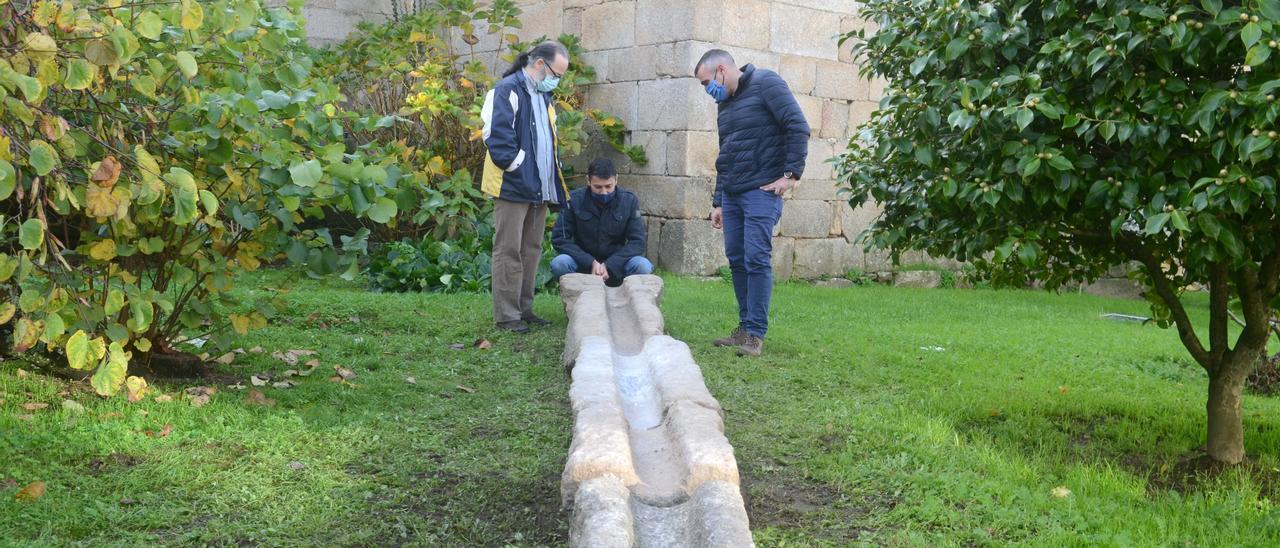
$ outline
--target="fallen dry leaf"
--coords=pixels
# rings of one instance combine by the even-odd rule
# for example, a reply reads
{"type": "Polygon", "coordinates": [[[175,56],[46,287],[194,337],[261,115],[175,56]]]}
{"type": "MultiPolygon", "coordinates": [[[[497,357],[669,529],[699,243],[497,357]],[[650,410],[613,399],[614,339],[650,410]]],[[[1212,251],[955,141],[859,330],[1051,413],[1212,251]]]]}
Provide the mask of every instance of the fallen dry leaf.
{"type": "Polygon", "coordinates": [[[31,483],[15,494],[14,498],[16,501],[33,502],[44,496],[46,490],[44,481],[36,481],[31,483]]]}
{"type": "Polygon", "coordinates": [[[202,407],[210,401],[210,397],[218,391],[213,387],[192,387],[185,390],[189,398],[193,407],[202,407]]]}
{"type": "Polygon", "coordinates": [[[466,345],[461,343],[456,343],[454,344],[450,344],[449,347],[452,350],[458,351],[462,350],[466,348],[466,345]]]}
{"type": "Polygon", "coordinates": [[[167,394],[162,394],[155,397],[153,401],[160,403],[167,403],[172,401],[173,397],[167,394]]]}
{"type": "Polygon", "coordinates": [[[298,461],[293,461],[288,464],[288,467],[296,471],[301,470],[305,468],[304,464],[298,461]]]}
{"type": "Polygon", "coordinates": [[[146,431],[146,437],[162,438],[166,437],[172,432],[173,428],[173,424],[165,424],[159,432],[146,431]]]}
{"type": "Polygon", "coordinates": [[[132,505],[138,503],[134,500],[129,498],[124,498],[120,499],[119,504],[123,506],[127,506],[132,505]]]}
{"type": "Polygon", "coordinates": [[[109,412],[101,415],[100,420],[104,420],[103,421],[115,418],[122,418],[123,416],[121,413],[112,411],[114,412],[109,412]]]}
{"type": "Polygon", "coordinates": [[[990,417],[996,417],[1001,415],[1000,411],[996,409],[990,409],[988,413],[990,417]]]}
{"type": "Polygon", "coordinates": [[[1063,385],[1058,387],[1058,390],[1060,394],[1066,394],[1069,390],[1068,386],[1063,385]]]}
{"type": "Polygon", "coordinates": [[[47,408],[49,404],[41,402],[34,402],[22,404],[22,408],[28,411],[35,411],[47,408]]]}
{"type": "Polygon", "coordinates": [[[416,380],[414,377],[410,376],[405,378],[405,382],[412,385],[416,385],[416,380]]]}
{"type": "Polygon", "coordinates": [[[269,378],[264,374],[258,374],[250,377],[251,384],[254,386],[263,386],[269,383],[269,378]]]}
{"type": "Polygon", "coordinates": [[[294,369],[290,369],[283,372],[281,375],[286,378],[299,375],[299,371],[294,369]]]}
{"type": "Polygon", "coordinates": [[[144,409],[140,409],[136,411],[139,416],[145,417],[149,415],[149,411],[148,411],[144,409]]]}
{"type": "Polygon", "coordinates": [[[22,421],[30,421],[34,419],[34,415],[26,414],[20,414],[16,416],[18,417],[17,418],[22,421]]]}
{"type": "Polygon", "coordinates": [[[17,368],[16,371],[17,377],[20,379],[24,379],[28,376],[28,372],[20,368],[17,368]]]}
{"type": "Polygon", "coordinates": [[[473,388],[463,385],[457,385],[457,387],[456,388],[467,393],[474,393],[476,390],[473,388]]]}
{"type": "Polygon", "coordinates": [[[350,380],[356,377],[356,374],[352,370],[338,366],[334,366],[336,372],[339,377],[343,380],[350,380]]]}
{"type": "Polygon", "coordinates": [[[1071,495],[1071,491],[1067,487],[1063,486],[1058,486],[1051,490],[1051,495],[1056,498],[1066,498],[1071,495]]]}
{"type": "Polygon", "coordinates": [[[491,343],[486,339],[480,339],[474,342],[474,347],[481,350],[487,350],[491,348],[491,343]]]}
{"type": "Polygon", "coordinates": [[[266,351],[260,346],[256,346],[250,349],[249,348],[249,352],[254,353],[262,353],[266,351]]]}
{"type": "Polygon", "coordinates": [[[285,380],[287,381],[275,382],[272,386],[278,389],[287,389],[291,388],[297,384],[293,381],[285,380]]]}
{"type": "Polygon", "coordinates": [[[0,490],[5,490],[15,488],[20,485],[16,479],[6,477],[4,480],[0,481],[0,490]]]}
{"type": "Polygon", "coordinates": [[[304,363],[304,365],[310,368],[318,368],[321,364],[318,359],[312,359],[304,363]]]}
{"type": "Polygon", "coordinates": [[[243,390],[247,387],[242,383],[237,382],[237,383],[225,386],[229,389],[234,390],[243,390]]]}
{"type": "Polygon", "coordinates": [[[221,364],[227,365],[231,364],[234,360],[236,356],[236,352],[228,352],[217,358],[214,361],[221,364]]]}
{"type": "Polygon", "coordinates": [[[276,400],[266,397],[261,391],[254,389],[256,390],[250,390],[244,401],[245,404],[251,406],[256,406],[271,407],[276,404],[276,400]]]}

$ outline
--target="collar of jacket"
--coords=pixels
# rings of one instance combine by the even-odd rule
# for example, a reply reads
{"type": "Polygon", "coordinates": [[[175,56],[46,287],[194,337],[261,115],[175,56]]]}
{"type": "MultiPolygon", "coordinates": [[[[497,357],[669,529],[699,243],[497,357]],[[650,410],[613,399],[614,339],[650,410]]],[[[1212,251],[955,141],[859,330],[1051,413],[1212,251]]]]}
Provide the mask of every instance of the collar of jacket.
{"type": "Polygon", "coordinates": [[[730,102],[742,95],[750,83],[755,70],[754,65],[749,63],[740,68],[742,72],[739,81],[737,89],[726,102],[730,102]]]}

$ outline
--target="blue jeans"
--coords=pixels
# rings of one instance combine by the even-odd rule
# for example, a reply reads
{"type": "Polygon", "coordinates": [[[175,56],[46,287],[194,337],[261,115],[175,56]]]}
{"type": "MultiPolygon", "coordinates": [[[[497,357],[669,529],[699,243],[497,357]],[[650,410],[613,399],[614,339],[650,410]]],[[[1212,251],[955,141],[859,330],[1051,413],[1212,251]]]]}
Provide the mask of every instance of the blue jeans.
{"type": "Polygon", "coordinates": [[[724,194],[722,201],[722,214],[726,256],[730,264],[735,294],[739,310],[739,326],[749,334],[763,339],[766,335],[773,280],[771,263],[772,257],[772,239],[774,228],[781,216],[783,199],[774,193],[758,189],[754,189],[739,195],[724,194]]]}
{"type": "MultiPolygon", "coordinates": [[[[566,254],[560,254],[551,261],[550,266],[553,277],[558,278],[569,273],[590,273],[590,265],[579,267],[574,259],[566,254]]],[[[654,271],[651,262],[642,256],[631,257],[624,266],[623,277],[640,274],[650,274],[654,271]]]]}

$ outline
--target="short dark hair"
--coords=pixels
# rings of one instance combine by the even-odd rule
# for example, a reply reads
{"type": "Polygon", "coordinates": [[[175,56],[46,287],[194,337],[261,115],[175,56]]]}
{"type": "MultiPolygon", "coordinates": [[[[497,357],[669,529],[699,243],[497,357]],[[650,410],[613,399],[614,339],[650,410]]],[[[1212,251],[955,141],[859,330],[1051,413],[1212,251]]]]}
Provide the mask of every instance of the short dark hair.
{"type": "Polygon", "coordinates": [[[727,64],[731,66],[735,66],[734,58],[727,51],[720,49],[711,49],[704,54],[697,63],[694,68],[694,75],[704,66],[713,62],[727,64]]]}
{"type": "Polygon", "coordinates": [[[612,160],[608,158],[597,158],[589,165],[587,173],[589,178],[604,179],[609,179],[616,176],[616,169],[612,160]]]}

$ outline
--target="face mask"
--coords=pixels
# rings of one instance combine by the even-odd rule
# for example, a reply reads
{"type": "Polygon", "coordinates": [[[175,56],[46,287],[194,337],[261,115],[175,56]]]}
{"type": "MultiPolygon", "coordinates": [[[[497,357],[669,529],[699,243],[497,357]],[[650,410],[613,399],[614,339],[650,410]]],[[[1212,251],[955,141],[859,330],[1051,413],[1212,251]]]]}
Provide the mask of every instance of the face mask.
{"type": "Polygon", "coordinates": [[[713,78],[706,86],[706,92],[718,103],[723,102],[729,98],[729,91],[724,85],[718,82],[713,78]]]}
{"type": "Polygon", "coordinates": [[[591,195],[593,200],[599,205],[603,207],[611,202],[617,192],[615,191],[604,194],[600,194],[592,193],[591,195]]]}
{"type": "Polygon", "coordinates": [[[560,81],[560,78],[551,74],[550,66],[544,67],[544,77],[537,85],[537,90],[543,93],[548,93],[556,89],[560,81]]]}

